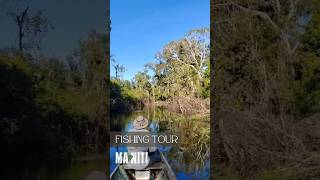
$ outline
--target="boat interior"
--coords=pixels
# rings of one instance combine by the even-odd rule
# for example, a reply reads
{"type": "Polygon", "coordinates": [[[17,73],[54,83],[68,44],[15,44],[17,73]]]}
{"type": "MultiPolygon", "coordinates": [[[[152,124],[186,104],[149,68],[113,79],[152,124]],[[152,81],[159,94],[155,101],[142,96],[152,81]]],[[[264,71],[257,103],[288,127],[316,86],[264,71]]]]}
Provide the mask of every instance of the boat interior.
{"type": "Polygon", "coordinates": [[[159,176],[164,168],[165,168],[165,166],[163,162],[158,162],[149,166],[143,170],[139,171],[132,169],[126,169],[124,166],[124,169],[128,175],[130,180],[135,180],[156,179],[160,179],[159,176]]]}

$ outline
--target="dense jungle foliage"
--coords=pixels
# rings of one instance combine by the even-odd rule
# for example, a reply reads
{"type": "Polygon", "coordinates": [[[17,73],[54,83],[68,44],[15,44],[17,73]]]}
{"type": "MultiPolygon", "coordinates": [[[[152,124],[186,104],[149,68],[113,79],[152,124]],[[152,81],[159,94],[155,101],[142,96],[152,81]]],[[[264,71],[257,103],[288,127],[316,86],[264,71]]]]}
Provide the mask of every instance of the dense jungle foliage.
{"type": "Polygon", "coordinates": [[[319,52],[320,32],[320,1],[310,0],[305,1],[293,0],[269,0],[265,1],[237,0],[221,0],[213,2],[211,7],[212,15],[212,26],[214,34],[212,38],[212,52],[213,62],[211,68],[213,72],[213,95],[212,146],[214,162],[212,172],[217,179],[309,179],[320,177],[320,160],[319,156],[320,150],[320,136],[319,132],[320,124],[320,56],[319,52]]]}
{"type": "Polygon", "coordinates": [[[106,124],[107,112],[107,67],[105,58],[106,56],[106,36],[93,32],[85,40],[81,41],[77,50],[64,61],[56,58],[38,57],[29,54],[27,50],[23,52],[14,48],[5,48],[1,50],[0,55],[0,150],[0,155],[2,160],[9,158],[11,162],[18,159],[22,162],[46,159],[69,155],[82,154],[105,149],[106,137],[107,129],[106,124]]]}

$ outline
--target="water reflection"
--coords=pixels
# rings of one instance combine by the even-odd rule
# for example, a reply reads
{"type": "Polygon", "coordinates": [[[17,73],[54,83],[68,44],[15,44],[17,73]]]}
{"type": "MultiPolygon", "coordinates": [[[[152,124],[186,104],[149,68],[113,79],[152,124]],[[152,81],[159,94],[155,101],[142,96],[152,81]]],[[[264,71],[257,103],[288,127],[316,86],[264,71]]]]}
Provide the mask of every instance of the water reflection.
{"type": "MultiPolygon", "coordinates": [[[[154,133],[167,131],[178,134],[182,137],[182,143],[178,146],[172,146],[168,147],[158,146],[159,150],[164,154],[176,175],[178,179],[209,179],[210,175],[209,146],[209,123],[202,120],[197,121],[171,113],[163,109],[158,108],[156,109],[147,109],[143,111],[139,111],[123,114],[117,114],[111,117],[111,131],[127,131],[133,127],[132,122],[138,115],[142,115],[148,118],[150,123],[148,130],[154,133]]],[[[125,152],[127,147],[110,147],[110,173],[116,167],[115,160],[115,152],[125,152]]]]}
{"type": "Polygon", "coordinates": [[[10,168],[8,165],[6,170],[2,169],[0,176],[0,180],[43,180],[73,180],[71,179],[80,180],[84,180],[91,174],[96,173],[105,174],[107,166],[106,165],[106,155],[93,155],[89,156],[81,158],[83,159],[60,161],[43,163],[37,162],[39,163],[30,163],[23,165],[15,165],[10,168]]]}

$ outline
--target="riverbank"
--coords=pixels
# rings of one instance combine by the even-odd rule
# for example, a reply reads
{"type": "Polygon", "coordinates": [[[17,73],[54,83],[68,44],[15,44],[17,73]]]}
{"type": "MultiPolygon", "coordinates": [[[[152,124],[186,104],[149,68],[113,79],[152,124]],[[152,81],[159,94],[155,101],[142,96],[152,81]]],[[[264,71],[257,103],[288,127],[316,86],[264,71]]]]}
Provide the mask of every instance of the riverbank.
{"type": "Polygon", "coordinates": [[[193,115],[197,117],[202,117],[209,116],[210,114],[210,99],[208,98],[204,99],[202,98],[188,97],[178,96],[180,97],[175,97],[167,100],[165,101],[154,101],[156,102],[150,101],[148,101],[143,105],[149,108],[162,107],[166,109],[171,112],[184,115],[193,115]]]}

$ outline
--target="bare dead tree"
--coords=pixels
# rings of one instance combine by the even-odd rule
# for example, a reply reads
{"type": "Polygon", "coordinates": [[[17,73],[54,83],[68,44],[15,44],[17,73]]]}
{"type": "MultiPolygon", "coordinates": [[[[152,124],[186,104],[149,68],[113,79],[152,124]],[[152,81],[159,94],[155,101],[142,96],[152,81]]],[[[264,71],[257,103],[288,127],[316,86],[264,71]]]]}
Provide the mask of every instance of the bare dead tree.
{"type": "Polygon", "coordinates": [[[113,66],[115,70],[115,76],[117,79],[120,78],[122,73],[126,71],[126,69],[123,65],[117,64],[115,65],[113,65],[113,66]]]}
{"type": "Polygon", "coordinates": [[[24,26],[26,18],[29,8],[28,6],[22,13],[16,16],[16,22],[18,26],[19,31],[18,34],[18,45],[20,53],[23,53],[23,38],[25,35],[24,30],[24,26]]]}
{"type": "Polygon", "coordinates": [[[39,11],[35,13],[31,13],[30,10],[29,6],[22,11],[17,13],[13,12],[8,13],[8,15],[12,17],[18,29],[18,48],[20,53],[23,54],[28,48],[28,50],[35,49],[40,49],[40,44],[41,40],[46,33],[50,30],[54,28],[49,22],[47,18],[45,17],[41,11],[39,11]]]}

